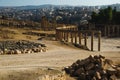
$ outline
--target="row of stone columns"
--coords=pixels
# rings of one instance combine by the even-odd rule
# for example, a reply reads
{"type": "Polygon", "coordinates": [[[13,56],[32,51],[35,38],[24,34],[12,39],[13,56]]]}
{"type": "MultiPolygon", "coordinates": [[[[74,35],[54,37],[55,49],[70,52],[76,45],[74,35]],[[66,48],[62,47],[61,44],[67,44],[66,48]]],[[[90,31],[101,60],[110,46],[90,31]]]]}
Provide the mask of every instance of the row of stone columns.
{"type": "MultiPolygon", "coordinates": [[[[79,31],[75,29],[67,29],[67,30],[65,30],[63,29],[63,30],[59,29],[58,30],[56,29],[56,39],[61,41],[69,42],[70,41],[72,44],[79,44],[79,45],[82,45],[82,39],[84,39],[84,45],[87,46],[87,37],[88,37],[88,33],[90,33],[91,34],[91,51],[93,51],[94,50],[94,46],[93,45],[94,45],[94,35],[95,34],[94,31],[89,31],[88,32],[86,31],[86,32],[83,31],[83,32],[82,31],[79,31]],[[84,33],[84,36],[83,36],[84,33]],[[69,40],[70,39],[70,40],[69,40]]],[[[98,35],[98,51],[100,51],[100,47],[101,47],[101,32],[97,32],[98,35]]]]}
{"type": "Polygon", "coordinates": [[[113,37],[120,37],[120,26],[116,25],[118,26],[105,26],[104,31],[104,36],[113,37]]]}

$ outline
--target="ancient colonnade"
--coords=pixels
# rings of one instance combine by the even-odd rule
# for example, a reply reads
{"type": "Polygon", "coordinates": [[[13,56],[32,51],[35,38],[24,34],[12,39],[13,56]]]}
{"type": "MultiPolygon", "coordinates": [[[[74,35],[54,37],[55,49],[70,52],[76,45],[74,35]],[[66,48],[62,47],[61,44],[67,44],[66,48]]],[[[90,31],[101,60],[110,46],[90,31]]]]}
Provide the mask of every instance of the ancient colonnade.
{"type": "Polygon", "coordinates": [[[82,44],[87,47],[88,40],[87,42],[88,35],[89,36],[91,36],[91,49],[89,50],[93,51],[94,49],[94,45],[93,47],[94,43],[94,36],[97,35],[98,41],[98,51],[100,51],[101,47],[101,32],[100,31],[90,30],[83,30],[79,31],[76,27],[60,27],[62,28],[57,28],[56,31],[56,39],[62,41],[69,42],[73,44],[75,44],[82,45],[81,42],[82,39],[84,39],[84,44],[82,44]]]}
{"type": "Polygon", "coordinates": [[[104,36],[113,37],[120,37],[120,25],[106,25],[104,28],[104,36]]]}

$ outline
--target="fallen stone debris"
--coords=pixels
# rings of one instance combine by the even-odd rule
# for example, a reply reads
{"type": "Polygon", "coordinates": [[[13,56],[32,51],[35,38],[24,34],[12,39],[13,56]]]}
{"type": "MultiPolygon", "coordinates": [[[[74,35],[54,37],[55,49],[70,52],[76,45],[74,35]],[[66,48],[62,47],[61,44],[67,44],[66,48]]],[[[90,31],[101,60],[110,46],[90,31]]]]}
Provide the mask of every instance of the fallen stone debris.
{"type": "Polygon", "coordinates": [[[105,57],[101,55],[97,56],[98,55],[93,56],[91,55],[87,58],[82,60],[78,60],[70,66],[65,68],[66,73],[73,77],[77,77],[77,80],[118,80],[119,77],[120,79],[120,66],[114,65],[112,61],[113,60],[107,59],[105,59],[105,57]]]}
{"type": "Polygon", "coordinates": [[[31,53],[45,52],[46,52],[46,45],[45,44],[37,43],[25,40],[14,41],[10,40],[8,41],[0,41],[0,54],[18,54],[31,53]]]}

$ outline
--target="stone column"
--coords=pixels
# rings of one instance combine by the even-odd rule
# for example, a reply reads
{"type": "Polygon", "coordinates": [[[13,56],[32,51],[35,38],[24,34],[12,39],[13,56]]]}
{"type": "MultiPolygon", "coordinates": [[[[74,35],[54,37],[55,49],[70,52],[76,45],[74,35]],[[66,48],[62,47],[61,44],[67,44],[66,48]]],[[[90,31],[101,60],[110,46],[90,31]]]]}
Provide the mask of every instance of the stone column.
{"type": "Polygon", "coordinates": [[[55,41],[56,40],[58,40],[58,30],[56,29],[55,41]]]}
{"type": "Polygon", "coordinates": [[[67,30],[66,35],[66,41],[69,42],[69,32],[67,30]]]}
{"type": "Polygon", "coordinates": [[[110,28],[109,27],[111,26],[107,26],[107,32],[108,30],[107,35],[109,38],[110,28]]]}
{"type": "Polygon", "coordinates": [[[85,38],[84,41],[86,47],[87,45],[87,33],[85,33],[85,38]]]}
{"type": "Polygon", "coordinates": [[[61,41],[62,39],[62,31],[59,31],[59,35],[61,41]]]}
{"type": "Polygon", "coordinates": [[[62,39],[62,31],[59,32],[60,36],[60,42],[62,39]]]}
{"type": "Polygon", "coordinates": [[[105,30],[107,30],[105,25],[104,30],[104,35],[106,38],[107,31],[105,30]]]}
{"type": "Polygon", "coordinates": [[[120,26],[117,26],[117,36],[120,37],[120,26]]]}
{"type": "Polygon", "coordinates": [[[73,43],[73,32],[70,32],[71,36],[71,43],[73,43]]]}
{"type": "Polygon", "coordinates": [[[113,24],[112,29],[112,36],[113,38],[116,34],[115,33],[115,26],[113,24]]]}
{"type": "Polygon", "coordinates": [[[66,33],[67,32],[63,31],[64,35],[64,42],[66,39],[66,33]]]}
{"type": "Polygon", "coordinates": [[[94,32],[92,30],[91,37],[91,51],[93,51],[93,47],[94,43],[93,42],[94,36],[94,32]]]}
{"type": "Polygon", "coordinates": [[[60,31],[58,29],[57,34],[57,39],[60,40],[60,31]]]}
{"type": "Polygon", "coordinates": [[[102,50],[101,49],[101,31],[99,31],[98,36],[98,51],[102,50]]]}
{"type": "Polygon", "coordinates": [[[83,33],[79,32],[79,44],[81,45],[82,34],[83,33]]]}
{"type": "Polygon", "coordinates": [[[75,44],[77,44],[77,31],[75,31],[75,44]]]}

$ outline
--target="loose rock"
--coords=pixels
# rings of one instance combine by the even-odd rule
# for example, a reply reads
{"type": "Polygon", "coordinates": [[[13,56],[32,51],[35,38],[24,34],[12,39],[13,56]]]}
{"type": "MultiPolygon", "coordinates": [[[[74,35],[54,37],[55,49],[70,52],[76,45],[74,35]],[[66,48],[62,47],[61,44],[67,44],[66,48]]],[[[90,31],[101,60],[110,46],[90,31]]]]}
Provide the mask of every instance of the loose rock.
{"type": "Polygon", "coordinates": [[[93,56],[91,54],[89,57],[83,60],[78,60],[70,66],[65,68],[66,73],[67,73],[74,77],[78,77],[78,80],[117,80],[118,76],[120,76],[119,73],[120,75],[120,71],[118,67],[113,64],[112,60],[107,59],[106,60],[104,56],[100,55],[96,56],[98,55],[93,56]]]}
{"type": "Polygon", "coordinates": [[[35,53],[42,52],[46,52],[46,45],[44,44],[32,42],[26,40],[12,41],[14,40],[10,40],[6,41],[0,41],[0,54],[16,54],[29,53],[35,53]]]}

